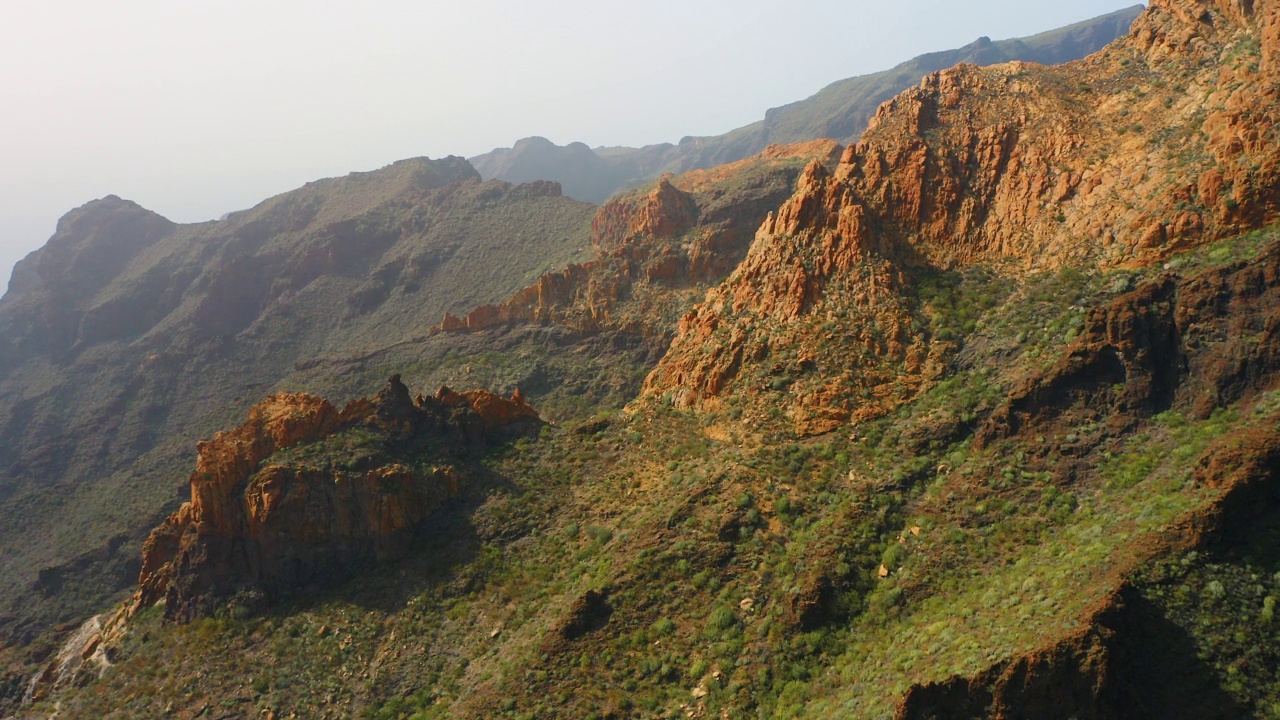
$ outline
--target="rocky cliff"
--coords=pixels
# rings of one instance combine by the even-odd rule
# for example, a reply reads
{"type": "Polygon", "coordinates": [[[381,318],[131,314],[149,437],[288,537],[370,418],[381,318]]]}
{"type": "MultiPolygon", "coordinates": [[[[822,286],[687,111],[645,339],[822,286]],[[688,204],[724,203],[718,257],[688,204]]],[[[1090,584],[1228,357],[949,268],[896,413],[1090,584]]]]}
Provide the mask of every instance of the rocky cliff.
{"type": "Polygon", "coordinates": [[[304,394],[275,394],[253,407],[245,424],[199,444],[190,500],[152,532],[143,547],[142,567],[132,612],[164,600],[166,617],[188,621],[232,596],[251,610],[302,588],[334,584],[360,568],[402,555],[414,529],[460,491],[467,449],[537,425],[538,416],[519,393],[507,400],[482,390],[460,394],[443,387],[435,396],[413,398],[396,375],[376,397],[351,401],[341,412],[324,399],[304,394]]]}
{"type": "Polygon", "coordinates": [[[765,375],[753,368],[775,365],[778,373],[798,376],[789,410],[801,431],[823,431],[839,420],[878,414],[936,374],[939,344],[926,346],[907,300],[914,274],[982,263],[1015,274],[1068,266],[1112,266],[1155,263],[1171,253],[1267,221],[1277,211],[1275,12],[1263,4],[1154,2],[1124,39],[1088,59],[1053,68],[1017,63],[986,68],[964,65],[937,73],[881,107],[860,141],[847,149],[834,173],[814,164],[802,178],[793,197],[762,225],[746,259],[730,278],[684,318],[671,351],[645,384],[648,396],[671,395],[679,406],[705,406],[738,378],[765,375]],[[851,368],[846,357],[815,357],[832,337],[849,337],[866,357],[851,368]],[[793,357],[776,357],[783,348],[799,348],[793,357]]]}

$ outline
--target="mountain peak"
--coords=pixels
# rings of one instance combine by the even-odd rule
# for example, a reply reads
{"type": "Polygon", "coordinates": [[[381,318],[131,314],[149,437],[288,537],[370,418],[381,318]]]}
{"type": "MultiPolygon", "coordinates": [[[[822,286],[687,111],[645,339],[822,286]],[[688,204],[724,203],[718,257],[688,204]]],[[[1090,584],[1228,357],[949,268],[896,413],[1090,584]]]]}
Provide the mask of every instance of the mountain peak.
{"type": "Polygon", "coordinates": [[[107,195],[72,210],[59,219],[54,234],[45,246],[32,253],[15,265],[8,292],[0,302],[42,287],[48,289],[56,285],[78,296],[93,292],[122,268],[134,256],[171,231],[176,225],[162,216],[134,202],[115,195],[107,195]]]}

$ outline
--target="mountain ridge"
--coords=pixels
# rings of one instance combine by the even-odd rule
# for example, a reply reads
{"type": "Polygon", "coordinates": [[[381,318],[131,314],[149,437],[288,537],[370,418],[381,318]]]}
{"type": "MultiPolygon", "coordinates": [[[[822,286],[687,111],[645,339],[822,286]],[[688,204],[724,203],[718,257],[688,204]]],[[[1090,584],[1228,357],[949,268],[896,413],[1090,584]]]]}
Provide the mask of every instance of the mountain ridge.
{"type": "Polygon", "coordinates": [[[731,278],[681,321],[680,337],[645,385],[649,397],[675,392],[682,407],[713,401],[731,379],[751,366],[743,357],[768,357],[775,349],[800,344],[809,362],[790,373],[814,376],[790,389],[806,388],[793,409],[798,424],[825,433],[844,411],[859,413],[856,393],[836,390],[839,369],[813,362],[823,339],[806,317],[845,316],[833,324],[865,343],[874,357],[893,357],[907,369],[905,374],[884,366],[882,377],[861,390],[875,394],[903,382],[909,388],[938,370],[926,357],[927,338],[910,329],[909,311],[895,300],[921,266],[949,270],[981,262],[1022,272],[1093,262],[1102,267],[1157,263],[1172,253],[1275,218],[1277,157],[1264,138],[1276,133],[1274,115],[1254,109],[1274,106],[1274,92],[1258,75],[1269,65],[1241,63],[1220,70],[1241,80],[1228,90],[1215,69],[1200,70],[1200,58],[1212,55],[1250,23],[1219,9],[1233,24],[1220,29],[1191,18],[1179,3],[1153,3],[1126,39],[1083,61],[1055,67],[1014,63],[986,68],[964,65],[936,73],[881,107],[860,141],[847,150],[834,174],[814,164],[800,180],[796,195],[764,224],[747,258],[731,278]],[[1128,119],[1134,100],[1145,121],[1161,129],[1159,137],[1128,119]],[[1110,75],[1107,86],[1092,87],[1089,77],[1110,75]],[[1170,172],[1188,181],[1170,187],[1170,172]],[[1189,95],[1181,85],[1206,88],[1189,95]],[[842,292],[826,289],[834,281],[842,292]]]}
{"type": "Polygon", "coordinates": [[[963,62],[987,65],[1019,59],[1052,65],[1079,58],[1096,51],[1125,32],[1144,6],[1135,6],[1025,38],[996,41],[983,37],[965,47],[923,55],[884,71],[833,82],[808,98],[767,110],[764,119],[718,136],[682,138],[677,144],[663,143],[637,148],[613,147],[592,149],[580,142],[561,147],[542,137],[523,138],[511,148],[500,148],[469,159],[484,177],[519,182],[543,179],[561,181],[568,196],[600,204],[619,189],[643,184],[666,172],[679,174],[734,162],[759,153],[772,144],[784,145],[826,138],[845,144],[855,141],[880,104],[930,73],[963,62]]]}
{"type": "MultiPolygon", "coordinates": [[[[553,183],[484,182],[462,158],[407,160],[377,171],[317,181],[219,221],[178,226],[128,201],[104,198],[69,213],[49,246],[19,263],[19,281],[0,302],[0,443],[9,450],[0,468],[1,572],[11,579],[0,599],[0,625],[6,635],[30,638],[51,620],[33,621],[21,594],[47,595],[37,614],[55,611],[58,593],[67,593],[81,572],[105,573],[83,584],[116,593],[131,584],[140,523],[176,500],[170,479],[186,457],[189,433],[210,432],[246,410],[263,390],[307,373],[311,361],[414,340],[445,312],[500,299],[537,276],[539,266],[511,260],[506,251],[523,242],[537,245],[543,269],[569,262],[583,252],[592,206],[563,197],[553,183]],[[94,282],[73,281],[85,262],[105,253],[112,259],[94,282]],[[90,509],[104,504],[123,509],[104,516],[90,509]],[[45,571],[60,582],[40,586],[39,575],[45,571]],[[18,534],[40,541],[17,544],[18,534]]],[[[344,386],[345,399],[374,391],[379,378],[348,370],[345,375],[318,378],[319,387],[344,386]]]]}
{"type": "MultiPolygon", "coordinates": [[[[23,711],[81,717],[230,713],[379,717],[879,717],[1076,716],[1265,717],[1280,702],[1276,475],[1280,216],[1280,12],[1274,0],[1153,0],[1126,36],[1091,57],[1053,68],[1021,62],[940,70],[881,106],[857,143],[774,148],[739,164],[660,179],[597,208],[575,207],[592,252],[520,280],[431,334],[407,313],[389,345],[340,344],[293,356],[293,373],[253,399],[293,381],[347,400],[370,373],[401,367],[409,383],[387,386],[396,407],[444,375],[551,402],[568,386],[583,398],[555,423],[481,457],[485,485],[459,484],[456,497],[416,518],[405,556],[347,582],[271,608],[218,600],[187,626],[166,622],[167,606],[141,610],[121,625],[94,620],[49,633],[0,677],[0,688],[18,687],[26,677],[75,679],[23,711]]],[[[319,484],[405,458],[330,434],[254,454],[263,487],[288,478],[319,484]]],[[[347,264],[325,265],[331,254],[380,246],[381,222],[352,229],[275,238],[306,263],[271,266],[287,296],[293,278],[338,283],[347,264]]],[[[551,187],[487,185],[469,179],[416,209],[447,208],[447,199],[557,202],[551,187]]],[[[89,575],[41,573],[51,600],[92,580],[89,575]]],[[[241,557],[231,541],[187,546],[215,566],[241,557]]],[[[428,478],[395,473],[387,488],[431,489],[428,478]]],[[[254,508],[257,495],[230,493],[209,505],[254,508]]],[[[385,272],[391,299],[401,292],[402,268],[385,272]]],[[[191,474],[192,496],[209,488],[191,474]]]]}

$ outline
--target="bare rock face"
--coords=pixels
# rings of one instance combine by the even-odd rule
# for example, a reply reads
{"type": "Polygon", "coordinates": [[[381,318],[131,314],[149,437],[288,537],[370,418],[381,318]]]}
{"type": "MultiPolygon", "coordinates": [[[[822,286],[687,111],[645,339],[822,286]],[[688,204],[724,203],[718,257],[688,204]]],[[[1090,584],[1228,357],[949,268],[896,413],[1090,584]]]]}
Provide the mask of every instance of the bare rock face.
{"type": "Polygon", "coordinates": [[[111,665],[103,641],[104,629],[103,616],[98,615],[90,618],[69,634],[58,651],[50,658],[41,671],[29,680],[23,698],[23,705],[44,700],[61,690],[76,684],[81,684],[100,677],[111,665]]]}
{"type": "Polygon", "coordinates": [[[477,413],[487,429],[496,430],[527,420],[537,420],[538,415],[528,403],[520,390],[516,388],[510,400],[483,390],[469,391],[463,394],[469,406],[477,413]]]}
{"type": "Polygon", "coordinates": [[[152,532],[144,545],[142,569],[132,611],[166,600],[166,616],[182,622],[206,613],[218,602],[234,596],[252,607],[303,588],[327,584],[348,576],[369,563],[384,562],[403,553],[414,529],[458,492],[465,481],[465,448],[538,423],[538,416],[518,392],[509,400],[481,391],[459,394],[443,388],[435,397],[413,399],[396,375],[375,398],[354,400],[340,412],[324,399],[304,394],[275,394],[253,408],[245,424],[199,444],[196,469],[191,478],[192,499],[152,532]]]}
{"type": "Polygon", "coordinates": [[[909,282],[899,263],[889,259],[892,248],[881,244],[869,228],[865,207],[855,202],[848,185],[817,162],[810,163],[798,181],[795,194],[764,221],[745,260],[723,284],[709,292],[705,301],[684,316],[669,353],[644,383],[646,395],[667,395],[678,407],[713,407],[745,367],[755,367],[759,385],[742,388],[750,398],[773,391],[786,391],[798,432],[823,432],[851,419],[873,416],[911,395],[925,376],[936,370],[929,361],[930,350],[914,329],[904,290],[909,282]],[[834,336],[847,348],[855,347],[856,356],[826,354],[834,336]]]}
{"type": "Polygon", "coordinates": [[[847,149],[833,174],[813,164],[797,184],[795,195],[762,224],[744,263],[684,319],[668,354],[646,381],[645,393],[683,406],[715,408],[729,387],[786,408],[801,433],[826,431],[843,422],[884,413],[936,376],[942,359],[913,325],[910,306],[904,302],[916,270],[984,264],[1011,274],[1070,266],[1148,265],[1189,247],[1266,223],[1280,208],[1280,83],[1278,14],[1274,2],[1157,0],[1139,17],[1130,35],[1087,59],[1054,68],[1015,62],[986,68],[964,65],[930,75],[917,87],[884,104],[859,142],[847,149]],[[833,338],[847,349],[843,358],[821,356],[833,338]],[[788,396],[776,401],[766,394],[770,376],[788,396]]]}

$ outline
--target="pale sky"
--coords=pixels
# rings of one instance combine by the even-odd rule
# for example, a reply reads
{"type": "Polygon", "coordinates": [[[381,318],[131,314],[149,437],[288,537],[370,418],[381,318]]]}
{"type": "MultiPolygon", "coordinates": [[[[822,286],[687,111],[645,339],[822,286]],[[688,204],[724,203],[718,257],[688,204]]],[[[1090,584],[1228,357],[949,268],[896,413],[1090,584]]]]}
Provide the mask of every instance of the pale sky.
{"type": "Polygon", "coordinates": [[[121,195],[180,223],[211,219],[322,177],[375,168],[409,156],[472,156],[532,135],[596,146],[677,142],[682,136],[719,134],[762,118],[766,109],[804,98],[836,79],[882,70],[922,53],[959,47],[984,34],[996,40],[1033,34],[1136,4],[1131,0],[926,0],[866,1],[661,0],[621,3],[598,0],[521,3],[504,0],[366,0],[359,2],[297,0],[0,0],[0,288],[17,260],[44,243],[65,211],[106,194],[121,195]]]}

